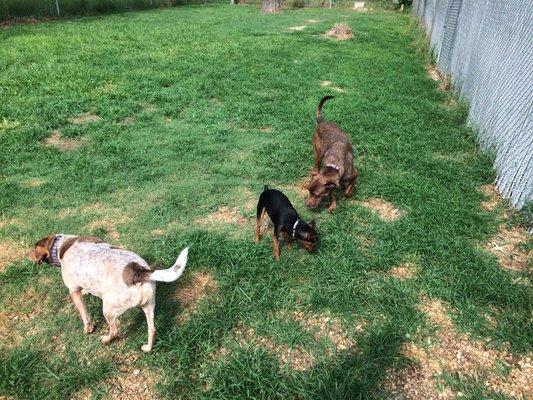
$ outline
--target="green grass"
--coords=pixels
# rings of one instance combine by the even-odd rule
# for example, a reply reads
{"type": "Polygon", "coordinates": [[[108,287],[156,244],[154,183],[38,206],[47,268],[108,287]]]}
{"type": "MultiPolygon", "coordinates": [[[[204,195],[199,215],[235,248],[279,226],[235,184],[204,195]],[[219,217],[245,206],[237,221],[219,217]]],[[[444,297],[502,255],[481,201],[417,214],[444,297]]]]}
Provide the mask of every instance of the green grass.
{"type": "MultiPolygon", "coordinates": [[[[309,9],[262,16],[256,7],[216,7],[188,7],[59,21],[0,29],[0,213],[0,240],[28,248],[38,239],[53,232],[96,233],[113,242],[113,228],[92,222],[108,219],[121,237],[114,241],[136,252],[157,267],[168,266],[184,246],[191,245],[189,266],[181,283],[158,286],[156,321],[159,337],[153,353],[141,357],[135,364],[156,374],[157,390],[169,398],[306,398],[334,399],[386,397],[382,384],[388,370],[407,364],[400,350],[405,341],[418,339],[428,327],[417,306],[422,295],[441,299],[458,312],[452,315],[459,329],[517,353],[531,352],[530,287],[499,267],[496,259],[480,248],[496,231],[502,215],[483,211],[478,187],[493,180],[490,158],[478,153],[471,131],[465,125],[465,107],[445,107],[446,94],[440,93],[424,69],[428,59],[416,44],[420,34],[406,14],[384,12],[360,14],[342,10],[309,9]],[[320,97],[332,91],[320,85],[325,79],[346,90],[325,106],[324,115],[340,124],[353,139],[361,177],[355,199],[340,202],[334,215],[307,210],[294,185],[311,169],[314,110],[320,97]],[[281,263],[273,262],[270,235],[265,235],[260,245],[253,244],[253,203],[264,185],[283,188],[305,218],[317,217],[321,241],[317,254],[283,248],[281,263]],[[358,349],[326,355],[327,344],[317,340],[298,323],[289,323],[279,316],[297,310],[336,315],[348,328],[364,320],[364,330],[350,333],[358,349]],[[232,329],[242,324],[280,345],[298,346],[315,356],[317,365],[306,371],[291,370],[264,348],[229,341],[232,329]],[[196,271],[212,273],[219,287],[217,295],[205,298],[186,323],[177,322],[183,309],[172,296],[177,287],[187,285],[196,271]],[[389,200],[405,213],[398,221],[385,223],[358,202],[368,196],[389,200]],[[250,222],[240,226],[221,224],[209,227],[197,222],[222,206],[233,207],[250,222]],[[62,137],[86,140],[77,151],[62,152],[41,144],[56,128],[62,137]],[[348,22],[356,32],[356,39],[339,43],[320,36],[336,22],[348,22]],[[387,271],[405,261],[415,262],[421,270],[415,278],[403,281],[391,278],[387,271]],[[89,112],[101,116],[101,121],[75,126],[68,119],[89,112]],[[213,359],[212,354],[225,342],[232,351],[222,359],[213,359]],[[302,31],[287,33],[288,26],[309,25],[302,31]],[[497,323],[493,324],[481,317],[489,312],[497,323]],[[27,184],[38,178],[40,185],[27,184]]],[[[127,337],[104,349],[95,335],[85,336],[57,269],[17,259],[0,273],[0,307],[4,312],[29,314],[15,325],[20,342],[0,344],[0,394],[22,399],[65,398],[85,388],[93,389],[93,398],[106,397],[106,381],[115,377],[119,355],[138,351],[146,336],[144,317],[134,309],[122,318],[121,330],[127,337]]],[[[104,328],[100,300],[90,297],[87,302],[100,331],[104,328]]],[[[487,389],[467,381],[452,384],[476,399],[487,389]]]]}

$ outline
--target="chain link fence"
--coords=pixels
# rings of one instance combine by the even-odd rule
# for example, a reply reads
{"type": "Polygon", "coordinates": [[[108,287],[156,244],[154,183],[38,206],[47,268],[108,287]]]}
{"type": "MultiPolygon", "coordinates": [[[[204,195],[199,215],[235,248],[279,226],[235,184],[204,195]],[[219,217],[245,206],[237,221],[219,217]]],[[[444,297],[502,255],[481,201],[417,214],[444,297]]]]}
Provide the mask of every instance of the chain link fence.
{"type": "Polygon", "coordinates": [[[495,153],[496,187],[504,197],[509,199],[516,208],[521,209],[527,204],[529,209],[533,201],[533,3],[529,0],[414,0],[413,11],[425,27],[430,39],[430,47],[436,57],[438,70],[451,78],[453,89],[470,102],[468,121],[475,129],[478,140],[482,148],[495,153]]]}

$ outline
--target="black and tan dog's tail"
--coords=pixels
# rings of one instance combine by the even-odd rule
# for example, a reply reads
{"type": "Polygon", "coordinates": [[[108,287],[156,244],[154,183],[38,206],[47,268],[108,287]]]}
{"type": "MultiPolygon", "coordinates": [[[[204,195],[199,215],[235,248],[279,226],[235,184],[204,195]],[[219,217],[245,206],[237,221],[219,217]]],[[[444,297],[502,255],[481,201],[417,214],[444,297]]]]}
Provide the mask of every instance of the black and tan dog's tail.
{"type": "Polygon", "coordinates": [[[269,190],[269,189],[268,185],[264,185],[263,191],[265,191],[269,190]]]}
{"type": "Polygon", "coordinates": [[[334,96],[329,95],[325,95],[321,100],[318,105],[316,113],[317,123],[318,124],[324,121],[322,114],[322,108],[324,103],[329,100],[334,98],[334,96]]]}

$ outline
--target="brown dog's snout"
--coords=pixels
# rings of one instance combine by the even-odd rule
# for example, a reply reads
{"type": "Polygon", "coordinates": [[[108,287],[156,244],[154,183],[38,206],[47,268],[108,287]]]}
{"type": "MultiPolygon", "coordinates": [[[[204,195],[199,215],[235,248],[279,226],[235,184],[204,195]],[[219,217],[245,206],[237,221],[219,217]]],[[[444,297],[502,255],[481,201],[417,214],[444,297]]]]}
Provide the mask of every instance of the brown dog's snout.
{"type": "Polygon", "coordinates": [[[314,209],[315,208],[320,204],[321,200],[321,198],[320,197],[316,197],[311,195],[312,196],[309,196],[305,203],[307,207],[314,209]]]}

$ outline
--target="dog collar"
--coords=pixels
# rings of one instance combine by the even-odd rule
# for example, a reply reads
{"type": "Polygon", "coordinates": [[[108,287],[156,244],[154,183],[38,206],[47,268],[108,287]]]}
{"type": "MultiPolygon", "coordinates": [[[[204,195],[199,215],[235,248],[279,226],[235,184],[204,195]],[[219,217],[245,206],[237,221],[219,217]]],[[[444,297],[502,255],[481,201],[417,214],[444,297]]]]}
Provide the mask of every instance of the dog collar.
{"type": "Polygon", "coordinates": [[[295,239],[295,235],[296,229],[297,226],[300,221],[300,219],[297,219],[293,226],[292,237],[294,239],[295,239]]]}
{"type": "Polygon", "coordinates": [[[343,174],[342,169],[341,167],[335,164],[325,164],[325,167],[329,167],[334,169],[338,171],[341,176],[343,174]]]}
{"type": "Polygon", "coordinates": [[[62,235],[56,235],[54,239],[51,247],[50,254],[50,264],[61,267],[61,263],[58,254],[59,250],[58,246],[59,242],[62,237],[62,235]]]}

